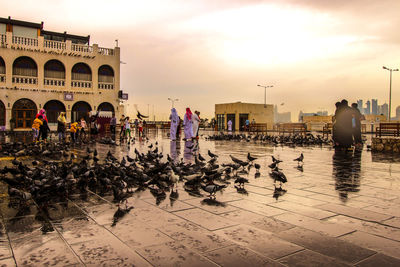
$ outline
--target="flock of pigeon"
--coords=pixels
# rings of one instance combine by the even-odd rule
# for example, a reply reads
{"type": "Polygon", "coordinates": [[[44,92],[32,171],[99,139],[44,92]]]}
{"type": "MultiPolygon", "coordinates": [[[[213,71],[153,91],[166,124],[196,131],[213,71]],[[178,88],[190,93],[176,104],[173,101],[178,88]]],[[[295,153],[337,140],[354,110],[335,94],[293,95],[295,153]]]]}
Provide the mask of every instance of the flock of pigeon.
{"type": "MultiPolygon", "coordinates": [[[[204,191],[209,196],[208,200],[216,201],[216,194],[232,183],[239,193],[247,193],[243,186],[250,181],[244,176],[249,174],[251,168],[255,168],[255,178],[260,177],[260,164],[253,162],[258,159],[248,153],[245,161],[230,155],[232,162],[218,164],[218,156],[208,149],[208,160],[199,153],[194,153],[194,163],[186,163],[182,160],[174,160],[168,155],[164,156],[159,150],[156,142],[153,150],[153,144],[149,145],[147,153],[139,152],[135,147],[133,159],[128,155],[119,160],[109,151],[104,159],[100,159],[97,150],[88,146],[79,153],[73,153],[69,144],[49,143],[36,143],[30,144],[16,143],[2,144],[0,155],[12,155],[11,166],[6,166],[0,170],[0,180],[8,185],[8,192],[11,206],[24,213],[33,202],[48,216],[48,207],[55,203],[66,202],[72,194],[85,194],[92,192],[101,195],[112,195],[114,203],[118,203],[118,209],[114,216],[114,224],[134,207],[128,207],[127,201],[129,197],[148,189],[155,198],[157,206],[166,199],[168,191],[171,204],[179,198],[178,187],[179,182],[183,183],[183,187],[189,194],[201,197],[204,191]],[[32,156],[35,160],[28,162],[21,156],[32,156]]],[[[275,187],[274,197],[287,191],[282,188],[282,184],[287,182],[286,177],[278,166],[281,161],[272,156],[273,162],[269,165],[271,169],[270,176],[275,182],[280,182],[280,187],[275,187]]],[[[295,159],[299,164],[303,162],[303,153],[299,158],[295,159]]]]}
{"type": "Polygon", "coordinates": [[[207,136],[206,139],[207,140],[217,141],[215,140],[233,141],[258,142],[277,146],[278,145],[285,145],[294,147],[297,146],[324,145],[328,145],[332,146],[333,144],[332,140],[328,138],[325,138],[320,135],[314,135],[311,133],[302,134],[280,135],[256,134],[247,134],[243,133],[237,134],[226,134],[222,132],[221,133],[207,136]]]}

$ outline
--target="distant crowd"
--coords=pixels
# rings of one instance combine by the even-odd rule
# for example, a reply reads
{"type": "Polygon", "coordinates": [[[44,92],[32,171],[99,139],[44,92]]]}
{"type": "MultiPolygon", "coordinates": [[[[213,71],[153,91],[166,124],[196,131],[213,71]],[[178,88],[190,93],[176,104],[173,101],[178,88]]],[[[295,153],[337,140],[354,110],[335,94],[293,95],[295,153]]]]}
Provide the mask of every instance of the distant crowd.
{"type": "Polygon", "coordinates": [[[347,100],[343,99],[342,101],[335,104],[336,107],[335,114],[332,119],[333,121],[333,127],[332,136],[334,143],[335,148],[339,148],[346,149],[354,145],[357,149],[362,147],[361,124],[361,120],[365,119],[363,115],[359,111],[357,103],[353,103],[350,107],[347,100]]]}

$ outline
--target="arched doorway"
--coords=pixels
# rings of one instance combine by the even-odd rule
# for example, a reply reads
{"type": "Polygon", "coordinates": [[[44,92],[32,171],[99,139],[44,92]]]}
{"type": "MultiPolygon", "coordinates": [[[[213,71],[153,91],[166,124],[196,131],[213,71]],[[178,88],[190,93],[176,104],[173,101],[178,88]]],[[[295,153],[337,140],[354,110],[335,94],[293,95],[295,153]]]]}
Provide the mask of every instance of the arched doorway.
{"type": "Polygon", "coordinates": [[[4,103],[0,100],[0,126],[5,126],[6,124],[6,111],[4,103]]]}
{"type": "Polygon", "coordinates": [[[37,112],[37,108],[35,103],[32,100],[24,98],[20,99],[15,102],[12,108],[12,118],[15,119],[15,128],[29,128],[33,125],[32,124],[37,112]]]}
{"type": "Polygon", "coordinates": [[[99,105],[97,110],[100,111],[107,111],[112,112],[113,116],[115,113],[113,105],[107,102],[104,102],[99,105]]]}
{"type": "Polygon", "coordinates": [[[71,122],[74,122],[83,117],[87,122],[89,118],[89,113],[92,109],[90,105],[86,102],[82,101],[79,101],[74,104],[71,111],[71,122]]]}
{"type": "Polygon", "coordinates": [[[45,104],[43,108],[46,110],[46,115],[49,123],[57,123],[57,119],[60,113],[66,111],[65,107],[63,103],[57,100],[50,100],[45,104]]]}

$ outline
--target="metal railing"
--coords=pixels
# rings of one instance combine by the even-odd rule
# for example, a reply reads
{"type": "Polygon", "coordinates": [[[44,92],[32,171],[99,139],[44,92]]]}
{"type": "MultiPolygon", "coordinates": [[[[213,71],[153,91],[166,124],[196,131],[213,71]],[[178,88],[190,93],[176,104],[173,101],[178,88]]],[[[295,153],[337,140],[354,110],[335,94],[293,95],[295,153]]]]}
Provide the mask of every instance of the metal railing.
{"type": "Polygon", "coordinates": [[[112,49],[99,47],[98,52],[99,54],[104,55],[114,55],[114,50],[112,49]]]}
{"type": "Polygon", "coordinates": [[[6,46],[6,42],[7,40],[6,35],[2,34],[0,34],[0,45],[1,47],[5,47],[6,46]]]}

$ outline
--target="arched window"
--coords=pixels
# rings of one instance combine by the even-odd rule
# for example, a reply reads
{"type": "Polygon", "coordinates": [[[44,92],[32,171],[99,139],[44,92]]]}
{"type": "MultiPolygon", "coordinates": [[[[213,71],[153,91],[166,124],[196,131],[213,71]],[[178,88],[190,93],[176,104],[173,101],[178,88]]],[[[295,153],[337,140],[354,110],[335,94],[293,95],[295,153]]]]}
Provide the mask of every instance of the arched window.
{"type": "Polygon", "coordinates": [[[0,75],[2,74],[6,74],[6,68],[5,63],[2,57],[0,55],[0,75]]]}
{"type": "Polygon", "coordinates": [[[83,63],[78,63],[74,65],[72,69],[72,80],[79,81],[92,81],[92,73],[90,68],[87,64],[83,63]]]}
{"type": "Polygon", "coordinates": [[[32,100],[24,98],[20,99],[15,102],[12,108],[12,118],[15,119],[15,128],[29,128],[33,125],[32,124],[37,112],[37,108],[35,103],[32,100]]]}
{"type": "Polygon", "coordinates": [[[57,123],[57,119],[61,112],[65,112],[66,111],[65,107],[63,103],[57,100],[50,100],[45,104],[43,108],[45,109],[47,118],[49,123],[57,123]]]}
{"type": "Polygon", "coordinates": [[[89,118],[89,113],[92,109],[90,105],[86,102],[82,101],[78,101],[80,102],[76,102],[72,107],[71,114],[71,122],[74,122],[83,117],[87,122],[89,118]]]}
{"type": "Polygon", "coordinates": [[[107,102],[104,102],[102,103],[98,106],[98,111],[107,111],[112,112],[113,116],[115,113],[113,105],[107,102]]]}
{"type": "Polygon", "coordinates": [[[102,65],[98,70],[98,76],[99,82],[110,83],[114,83],[114,72],[112,68],[108,65],[102,65]]]}
{"type": "Polygon", "coordinates": [[[6,122],[6,111],[4,103],[0,100],[0,126],[5,126],[6,122]]]}
{"type": "Polygon", "coordinates": [[[44,77],[46,78],[61,79],[65,79],[65,68],[63,64],[63,63],[58,60],[48,60],[44,66],[44,77]]]}
{"type": "Polygon", "coordinates": [[[33,59],[29,57],[24,56],[17,58],[13,63],[13,75],[20,76],[37,77],[37,65],[33,59]]]}

